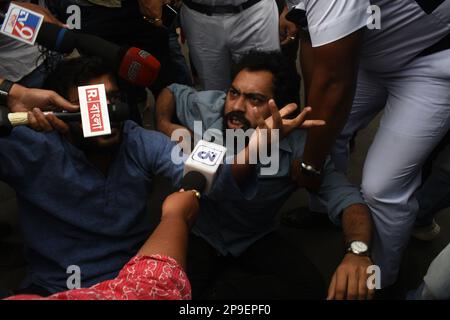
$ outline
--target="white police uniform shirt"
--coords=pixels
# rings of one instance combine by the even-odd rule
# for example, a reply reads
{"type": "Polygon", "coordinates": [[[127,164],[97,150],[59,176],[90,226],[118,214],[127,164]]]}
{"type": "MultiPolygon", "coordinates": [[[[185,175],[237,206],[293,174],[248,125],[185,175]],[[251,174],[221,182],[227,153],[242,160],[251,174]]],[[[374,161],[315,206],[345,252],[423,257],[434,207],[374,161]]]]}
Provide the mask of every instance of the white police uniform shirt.
{"type": "Polygon", "coordinates": [[[418,2],[426,3],[425,0],[344,0],[290,0],[288,6],[296,5],[298,9],[304,9],[307,15],[308,27],[313,47],[325,45],[341,39],[361,28],[365,29],[361,59],[365,66],[377,71],[392,69],[396,69],[403,66],[419,54],[424,49],[432,45],[450,33],[450,0],[437,1],[429,1],[436,3],[436,8],[423,8],[418,2]],[[374,12],[371,6],[379,6],[381,29],[369,29],[371,24],[371,17],[374,12]]]}

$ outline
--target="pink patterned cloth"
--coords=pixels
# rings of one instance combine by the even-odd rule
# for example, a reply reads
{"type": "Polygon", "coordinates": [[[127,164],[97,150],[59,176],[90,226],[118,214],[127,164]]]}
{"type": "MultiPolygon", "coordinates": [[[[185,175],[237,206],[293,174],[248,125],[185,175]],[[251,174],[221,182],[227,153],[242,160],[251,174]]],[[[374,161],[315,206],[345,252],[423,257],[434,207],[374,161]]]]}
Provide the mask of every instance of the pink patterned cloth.
{"type": "Polygon", "coordinates": [[[185,273],[179,264],[172,258],[160,255],[153,255],[149,256],[135,256],[127,263],[116,278],[102,282],[89,288],[76,289],[63,292],[57,293],[45,298],[35,295],[20,295],[9,297],[8,300],[186,300],[191,299],[191,287],[188,279],[185,273]]]}

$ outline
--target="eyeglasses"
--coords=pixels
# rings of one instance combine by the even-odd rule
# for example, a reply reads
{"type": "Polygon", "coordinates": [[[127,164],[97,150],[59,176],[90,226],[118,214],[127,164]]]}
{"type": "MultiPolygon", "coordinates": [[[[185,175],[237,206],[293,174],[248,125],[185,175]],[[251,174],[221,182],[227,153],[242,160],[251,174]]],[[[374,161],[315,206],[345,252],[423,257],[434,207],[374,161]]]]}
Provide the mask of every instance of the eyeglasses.
{"type": "Polygon", "coordinates": [[[262,94],[256,93],[244,93],[240,92],[237,88],[231,87],[228,91],[228,96],[232,99],[238,99],[242,95],[246,101],[247,101],[252,105],[256,107],[259,107],[264,105],[268,102],[270,98],[262,94]]]}

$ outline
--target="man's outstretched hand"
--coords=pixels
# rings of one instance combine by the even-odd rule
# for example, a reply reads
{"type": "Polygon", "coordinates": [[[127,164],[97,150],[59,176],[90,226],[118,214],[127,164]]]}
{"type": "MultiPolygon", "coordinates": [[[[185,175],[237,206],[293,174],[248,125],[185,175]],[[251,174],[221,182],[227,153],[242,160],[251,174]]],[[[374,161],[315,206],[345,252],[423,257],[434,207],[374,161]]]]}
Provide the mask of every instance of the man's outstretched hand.
{"type": "Polygon", "coordinates": [[[258,109],[259,108],[254,108],[257,124],[256,132],[252,137],[253,142],[250,142],[250,148],[258,139],[258,144],[264,143],[268,145],[279,142],[274,140],[276,136],[280,140],[288,135],[295,129],[300,128],[304,128],[304,129],[326,125],[324,120],[306,120],[307,115],[311,112],[311,107],[306,107],[293,119],[286,118],[298,108],[297,104],[293,103],[287,105],[280,110],[277,107],[274,100],[270,99],[268,103],[271,112],[271,116],[265,120],[258,109]],[[266,130],[266,135],[261,135],[261,130],[266,130]]]}

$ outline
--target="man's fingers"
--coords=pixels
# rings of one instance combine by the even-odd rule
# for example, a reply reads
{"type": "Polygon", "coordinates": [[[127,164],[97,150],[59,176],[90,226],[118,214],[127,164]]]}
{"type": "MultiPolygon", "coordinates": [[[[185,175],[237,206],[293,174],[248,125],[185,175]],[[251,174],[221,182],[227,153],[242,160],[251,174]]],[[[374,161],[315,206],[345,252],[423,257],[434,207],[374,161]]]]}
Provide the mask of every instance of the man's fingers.
{"type": "Polygon", "coordinates": [[[292,125],[296,127],[305,128],[305,129],[324,125],[327,123],[323,120],[319,120],[315,119],[306,120],[307,115],[312,111],[311,107],[305,107],[302,111],[296,118],[292,120],[294,122],[290,125],[292,125]]]}
{"type": "Polygon", "coordinates": [[[336,285],[336,273],[334,273],[329,287],[328,292],[327,300],[331,300],[335,299],[336,285]]]}
{"type": "Polygon", "coordinates": [[[316,127],[323,126],[327,123],[325,121],[321,120],[304,120],[303,124],[299,121],[295,119],[287,119],[282,121],[285,127],[291,127],[293,128],[298,127],[306,129],[316,127]]]}
{"type": "Polygon", "coordinates": [[[36,118],[32,112],[30,111],[29,110],[27,114],[28,116],[28,126],[37,131],[41,131],[42,130],[39,125],[36,118]]]}
{"type": "Polygon", "coordinates": [[[305,120],[309,112],[311,112],[311,107],[305,107],[302,111],[296,118],[292,119],[287,119],[283,120],[283,123],[285,127],[290,128],[297,128],[297,127],[306,129],[325,125],[327,123],[323,120],[305,120]]]}
{"type": "Polygon", "coordinates": [[[323,120],[305,120],[301,125],[300,127],[306,129],[316,127],[323,126],[327,123],[323,120]]]}
{"type": "Polygon", "coordinates": [[[291,103],[283,107],[279,112],[281,117],[284,118],[292,113],[298,108],[297,104],[293,103],[291,103]]]}
{"type": "Polygon", "coordinates": [[[274,100],[272,99],[270,99],[268,105],[269,103],[269,110],[270,108],[273,124],[273,128],[280,129],[282,125],[282,118],[277,106],[276,105],[274,100]]]}
{"type": "Polygon", "coordinates": [[[53,114],[48,114],[46,117],[49,122],[53,127],[55,130],[63,134],[64,134],[68,133],[69,129],[69,127],[66,123],[59,119],[53,114]]]}
{"type": "Polygon", "coordinates": [[[286,121],[286,125],[288,123],[290,123],[288,124],[294,128],[297,127],[301,127],[302,124],[305,120],[307,115],[311,110],[311,108],[309,107],[305,107],[299,115],[293,119],[290,119],[286,121]]]}
{"type": "Polygon", "coordinates": [[[344,300],[346,297],[347,284],[348,278],[346,273],[337,271],[336,274],[336,288],[335,299],[338,300],[344,300]]]}
{"type": "Polygon", "coordinates": [[[356,273],[348,273],[348,283],[346,293],[346,298],[349,300],[354,300],[358,298],[358,291],[359,275],[357,271],[354,272],[356,273]]]}
{"type": "Polygon", "coordinates": [[[253,113],[254,111],[256,121],[257,123],[257,127],[261,129],[267,129],[267,125],[258,108],[253,108],[253,113]]]}
{"type": "Polygon", "coordinates": [[[368,300],[372,300],[374,297],[375,293],[375,289],[368,289],[367,292],[367,298],[368,300]]]}
{"type": "Polygon", "coordinates": [[[310,113],[312,109],[311,107],[305,107],[295,119],[294,119],[298,124],[299,125],[304,122],[309,112],[310,113]]]}
{"type": "Polygon", "coordinates": [[[358,299],[360,300],[364,300],[368,299],[368,295],[367,278],[367,272],[366,274],[365,270],[360,270],[359,274],[358,293],[358,299]]]}
{"type": "Polygon", "coordinates": [[[35,107],[32,111],[34,116],[36,119],[41,129],[47,132],[54,130],[53,129],[52,127],[40,109],[36,108],[35,107]]]}
{"type": "Polygon", "coordinates": [[[59,95],[55,92],[51,92],[49,96],[50,100],[50,104],[59,108],[62,109],[72,112],[77,111],[79,110],[79,106],[74,105],[59,95]]]}

